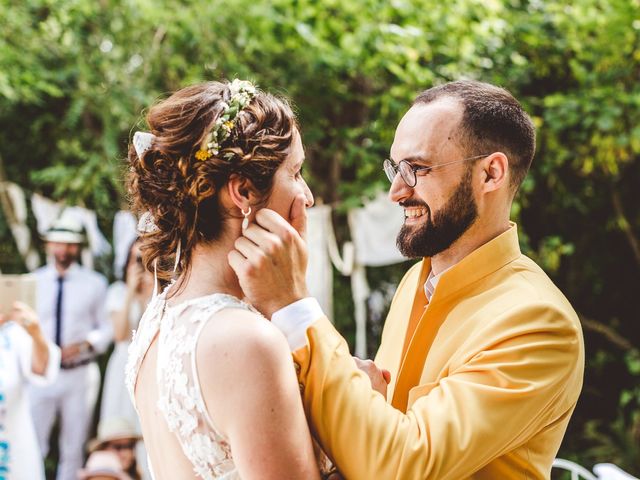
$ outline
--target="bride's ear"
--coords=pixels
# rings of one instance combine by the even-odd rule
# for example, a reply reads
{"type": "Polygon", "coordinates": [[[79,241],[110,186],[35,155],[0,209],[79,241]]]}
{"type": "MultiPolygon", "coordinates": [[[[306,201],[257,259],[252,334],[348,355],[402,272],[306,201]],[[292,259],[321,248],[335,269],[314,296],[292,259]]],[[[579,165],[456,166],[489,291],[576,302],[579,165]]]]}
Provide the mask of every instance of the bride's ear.
{"type": "Polygon", "coordinates": [[[234,173],[229,179],[226,186],[229,197],[231,201],[238,208],[244,211],[248,210],[249,207],[257,203],[257,195],[252,182],[245,177],[234,173]]]}

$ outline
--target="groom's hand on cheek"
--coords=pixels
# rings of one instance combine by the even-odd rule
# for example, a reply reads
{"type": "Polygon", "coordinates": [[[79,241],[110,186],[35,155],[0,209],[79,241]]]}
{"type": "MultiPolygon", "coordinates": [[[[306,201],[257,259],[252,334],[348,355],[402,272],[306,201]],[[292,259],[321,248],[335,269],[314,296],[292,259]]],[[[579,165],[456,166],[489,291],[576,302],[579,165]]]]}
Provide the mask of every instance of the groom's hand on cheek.
{"type": "Polygon", "coordinates": [[[274,211],[265,208],[257,212],[254,224],[251,224],[235,242],[235,249],[228,254],[228,262],[237,275],[247,300],[268,318],[276,311],[309,295],[306,285],[307,250],[303,237],[306,227],[306,213],[304,205],[304,197],[295,198],[290,214],[291,224],[274,211]]]}

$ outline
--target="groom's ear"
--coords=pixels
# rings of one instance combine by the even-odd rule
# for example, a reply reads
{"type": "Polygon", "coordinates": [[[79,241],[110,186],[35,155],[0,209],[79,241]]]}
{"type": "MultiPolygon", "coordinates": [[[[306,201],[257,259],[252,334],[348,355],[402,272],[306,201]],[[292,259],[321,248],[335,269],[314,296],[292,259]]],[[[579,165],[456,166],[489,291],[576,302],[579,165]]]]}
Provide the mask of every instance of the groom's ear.
{"type": "Polygon", "coordinates": [[[256,204],[258,200],[258,196],[255,188],[252,182],[247,178],[237,174],[232,174],[227,183],[227,192],[230,199],[236,207],[242,210],[246,210],[251,206],[256,204]]]}

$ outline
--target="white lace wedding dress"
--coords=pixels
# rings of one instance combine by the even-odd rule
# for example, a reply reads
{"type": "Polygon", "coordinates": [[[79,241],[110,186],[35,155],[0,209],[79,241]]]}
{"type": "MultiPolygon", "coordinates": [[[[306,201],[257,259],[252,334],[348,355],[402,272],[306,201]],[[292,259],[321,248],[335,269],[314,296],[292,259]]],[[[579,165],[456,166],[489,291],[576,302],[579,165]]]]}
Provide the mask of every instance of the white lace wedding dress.
{"type": "Polygon", "coordinates": [[[186,301],[174,306],[167,306],[165,299],[168,288],[162,294],[154,296],[142,318],[129,348],[129,356],[126,368],[126,383],[134,405],[136,404],[134,392],[139,371],[146,354],[157,334],[157,362],[156,375],[158,390],[157,406],[169,429],[176,437],[184,454],[192,465],[195,475],[205,480],[235,480],[240,478],[234,464],[228,442],[214,427],[205,406],[201,392],[196,362],[196,347],[199,336],[208,320],[216,313],[225,308],[247,309],[259,314],[253,307],[230,295],[214,294],[186,301]]]}

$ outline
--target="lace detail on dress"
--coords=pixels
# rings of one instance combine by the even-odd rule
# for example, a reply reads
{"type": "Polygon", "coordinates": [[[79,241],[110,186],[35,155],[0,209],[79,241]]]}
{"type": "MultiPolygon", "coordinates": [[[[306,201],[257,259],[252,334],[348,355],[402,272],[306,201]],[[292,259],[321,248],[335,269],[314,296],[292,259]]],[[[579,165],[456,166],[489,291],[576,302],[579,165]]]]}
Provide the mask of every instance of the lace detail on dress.
{"type": "Polygon", "coordinates": [[[193,465],[195,473],[204,480],[224,479],[229,480],[239,479],[228,443],[225,438],[216,431],[207,412],[200,389],[195,355],[198,338],[207,321],[216,313],[225,308],[242,308],[260,314],[249,305],[232,296],[221,294],[215,294],[187,301],[173,307],[166,306],[165,301],[166,291],[153,299],[142,318],[129,348],[129,356],[126,372],[126,384],[135,405],[134,390],[138,372],[146,352],[157,333],[157,380],[159,388],[158,407],[166,420],[169,430],[175,434],[185,455],[193,465]]]}

